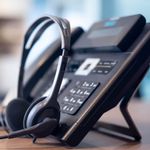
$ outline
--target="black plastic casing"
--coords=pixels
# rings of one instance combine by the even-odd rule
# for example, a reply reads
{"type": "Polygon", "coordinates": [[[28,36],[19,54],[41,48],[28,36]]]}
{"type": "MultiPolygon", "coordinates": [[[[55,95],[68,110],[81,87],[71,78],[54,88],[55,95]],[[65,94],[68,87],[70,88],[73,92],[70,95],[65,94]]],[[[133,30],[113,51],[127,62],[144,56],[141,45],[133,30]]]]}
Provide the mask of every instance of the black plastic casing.
{"type": "Polygon", "coordinates": [[[67,94],[70,86],[71,88],[73,82],[78,80],[83,81],[91,81],[100,82],[100,86],[96,90],[84,104],[80,110],[74,115],[69,115],[61,112],[61,116],[60,123],[62,125],[59,130],[54,133],[54,135],[61,139],[62,142],[68,145],[73,146],[78,145],[85,136],[103,114],[114,107],[119,103],[126,93],[130,86],[132,86],[138,77],[142,75],[145,70],[149,65],[150,57],[150,50],[149,52],[150,44],[150,26],[149,24],[144,27],[144,30],[141,29],[141,33],[136,39],[130,47],[125,51],[116,51],[112,49],[108,52],[101,51],[93,53],[79,53],[77,52],[72,55],[71,59],[74,60],[80,60],[78,61],[84,60],[87,58],[99,58],[102,60],[116,60],[118,63],[109,74],[105,75],[95,75],[91,74],[87,76],[78,76],[73,73],[66,72],[65,77],[70,79],[72,81],[66,89],[60,94],[59,99],[61,100],[65,94],[67,94]]]}

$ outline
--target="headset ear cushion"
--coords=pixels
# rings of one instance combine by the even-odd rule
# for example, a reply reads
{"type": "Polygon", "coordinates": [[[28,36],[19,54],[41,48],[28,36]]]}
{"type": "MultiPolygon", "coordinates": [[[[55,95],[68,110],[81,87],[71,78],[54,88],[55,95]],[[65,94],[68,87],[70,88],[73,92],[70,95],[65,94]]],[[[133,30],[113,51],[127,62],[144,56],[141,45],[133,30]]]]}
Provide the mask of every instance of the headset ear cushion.
{"type": "Polygon", "coordinates": [[[23,121],[24,115],[29,106],[29,103],[26,101],[20,98],[18,98],[13,100],[7,105],[6,110],[6,123],[9,129],[13,131],[14,131],[18,130],[23,129],[23,121]]]}
{"type": "Polygon", "coordinates": [[[25,113],[23,120],[23,128],[26,128],[26,122],[29,114],[33,107],[38,103],[44,100],[46,97],[41,97],[36,99],[33,101],[34,102],[30,104],[30,105],[25,113]]]}

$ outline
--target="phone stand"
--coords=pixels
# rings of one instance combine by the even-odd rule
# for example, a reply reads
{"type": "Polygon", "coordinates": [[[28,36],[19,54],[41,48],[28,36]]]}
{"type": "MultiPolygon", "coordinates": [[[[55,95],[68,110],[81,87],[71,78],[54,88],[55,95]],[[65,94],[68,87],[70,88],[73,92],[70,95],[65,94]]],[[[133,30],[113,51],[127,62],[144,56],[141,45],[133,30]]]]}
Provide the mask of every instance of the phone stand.
{"type": "Polygon", "coordinates": [[[128,139],[132,140],[139,141],[141,140],[141,136],[131,116],[128,110],[128,104],[134,94],[149,68],[150,67],[147,67],[141,76],[139,76],[137,80],[136,80],[134,85],[131,87],[129,89],[126,93],[124,97],[122,99],[119,106],[120,106],[120,109],[121,113],[125,120],[128,126],[129,127],[126,127],[114,124],[103,122],[100,121],[95,124],[92,130],[107,134],[108,135],[113,135],[115,137],[124,137],[126,140],[128,136],[128,139]]]}

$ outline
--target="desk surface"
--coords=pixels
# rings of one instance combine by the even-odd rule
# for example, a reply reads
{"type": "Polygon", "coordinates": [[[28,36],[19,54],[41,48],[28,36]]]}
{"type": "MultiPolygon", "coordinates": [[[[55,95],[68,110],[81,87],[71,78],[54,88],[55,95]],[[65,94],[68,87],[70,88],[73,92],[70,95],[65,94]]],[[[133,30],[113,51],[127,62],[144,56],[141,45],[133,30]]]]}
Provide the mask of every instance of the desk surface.
{"type": "MultiPolygon", "coordinates": [[[[81,143],[81,144],[74,148],[72,149],[87,149],[94,150],[98,149],[105,150],[126,150],[124,149],[133,150],[146,150],[150,149],[150,103],[146,102],[145,103],[140,101],[139,102],[135,101],[134,101],[129,104],[129,110],[142,136],[142,140],[138,143],[112,137],[92,131],[88,133],[88,134],[81,143]]],[[[17,149],[22,150],[20,149],[27,150],[43,150],[52,149],[56,150],[60,149],[61,150],[70,149],[70,148],[63,146],[59,143],[53,139],[47,140],[49,139],[41,139],[37,141],[37,144],[32,144],[32,140],[31,139],[21,138],[15,138],[17,139],[5,140],[1,140],[0,143],[0,149],[6,150],[13,149],[17,149]]],[[[102,118],[103,121],[111,122],[112,123],[117,123],[121,125],[126,125],[118,109],[115,108],[109,112],[104,114],[102,118]]],[[[5,133],[5,132],[1,130],[0,133],[1,135],[5,133]]]]}

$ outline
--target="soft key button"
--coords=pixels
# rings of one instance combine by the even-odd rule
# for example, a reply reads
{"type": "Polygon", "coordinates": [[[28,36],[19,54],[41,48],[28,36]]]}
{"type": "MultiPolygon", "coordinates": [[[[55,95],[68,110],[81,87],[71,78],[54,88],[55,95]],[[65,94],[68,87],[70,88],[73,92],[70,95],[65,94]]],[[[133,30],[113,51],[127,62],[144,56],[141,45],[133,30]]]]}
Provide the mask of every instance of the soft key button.
{"type": "Polygon", "coordinates": [[[91,73],[96,74],[101,74],[105,75],[109,73],[114,67],[117,63],[117,61],[113,60],[115,61],[104,61],[106,60],[102,61],[104,60],[100,61],[97,65],[92,71],[91,73]]]}

